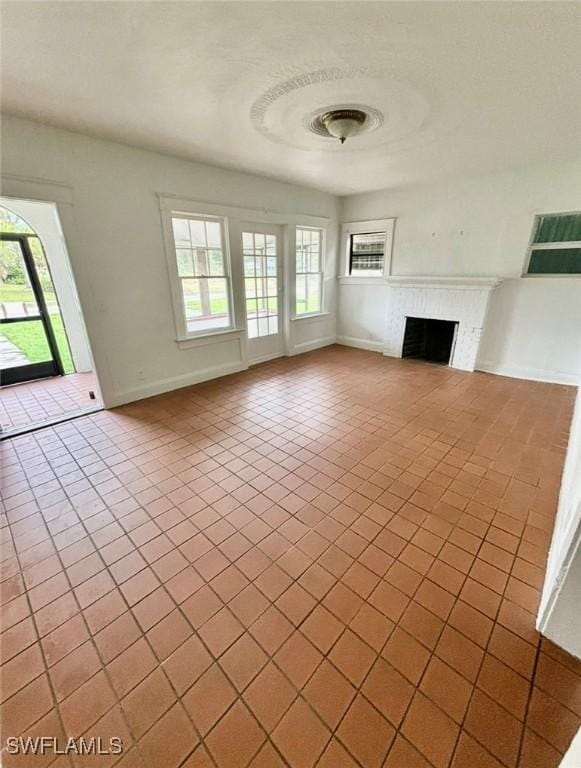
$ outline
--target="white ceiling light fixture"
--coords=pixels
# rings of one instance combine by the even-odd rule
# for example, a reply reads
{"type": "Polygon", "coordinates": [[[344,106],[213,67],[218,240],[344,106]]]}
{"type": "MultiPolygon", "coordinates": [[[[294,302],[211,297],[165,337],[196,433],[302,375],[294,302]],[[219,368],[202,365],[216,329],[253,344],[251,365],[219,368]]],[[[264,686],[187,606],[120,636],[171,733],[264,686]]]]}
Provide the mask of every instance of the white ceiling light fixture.
{"type": "Polygon", "coordinates": [[[324,113],[321,117],[321,121],[331,136],[338,139],[343,145],[347,138],[353,137],[359,134],[364,130],[367,119],[366,113],[361,110],[355,109],[336,109],[324,113]]]}
{"type": "Polygon", "coordinates": [[[383,116],[376,110],[369,107],[345,105],[322,108],[311,115],[306,121],[307,128],[317,135],[332,139],[338,139],[342,145],[346,140],[374,130],[383,124],[383,116]]]}

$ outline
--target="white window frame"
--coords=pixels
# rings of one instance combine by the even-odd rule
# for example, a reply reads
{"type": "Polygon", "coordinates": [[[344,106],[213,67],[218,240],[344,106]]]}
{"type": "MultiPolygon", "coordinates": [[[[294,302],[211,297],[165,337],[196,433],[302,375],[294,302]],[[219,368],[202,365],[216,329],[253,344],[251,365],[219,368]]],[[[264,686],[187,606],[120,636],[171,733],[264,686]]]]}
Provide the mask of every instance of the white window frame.
{"type": "Polygon", "coordinates": [[[535,243],[534,240],[540,218],[545,218],[572,215],[581,215],[581,211],[563,211],[547,213],[539,213],[534,216],[532,228],[526,253],[522,277],[538,279],[541,278],[556,278],[577,279],[581,278],[581,273],[528,273],[533,250],[549,250],[575,248],[581,248],[581,241],[571,241],[544,243],[535,243]]]}
{"type": "Polygon", "coordinates": [[[325,309],[325,266],[326,262],[325,258],[327,238],[327,227],[315,226],[308,224],[297,223],[295,227],[295,236],[294,241],[295,245],[294,256],[294,282],[292,314],[293,319],[300,320],[306,318],[311,318],[326,314],[325,309]],[[298,273],[296,269],[297,263],[296,238],[296,233],[298,229],[303,230],[319,231],[320,237],[320,268],[318,272],[298,273]],[[298,274],[321,274],[320,302],[320,306],[319,310],[313,312],[297,313],[296,282],[298,274]]]}
{"type": "Polygon", "coordinates": [[[177,341],[184,341],[228,333],[234,330],[234,311],[232,277],[228,224],[228,217],[216,216],[187,210],[170,209],[161,211],[166,245],[165,249],[172,295],[177,337],[177,341]],[[172,218],[181,218],[193,220],[218,222],[221,229],[225,275],[227,288],[229,317],[228,324],[214,329],[203,329],[195,331],[188,330],[182,286],[182,280],[178,272],[176,247],[173,230],[172,218]]]}
{"type": "Polygon", "coordinates": [[[345,282],[360,283],[374,283],[383,281],[391,275],[392,253],[395,224],[396,218],[389,218],[385,219],[349,222],[343,223],[341,227],[340,263],[341,273],[338,277],[341,283],[345,282]],[[374,233],[385,232],[383,272],[376,275],[349,275],[350,257],[350,249],[351,235],[374,233]]]}

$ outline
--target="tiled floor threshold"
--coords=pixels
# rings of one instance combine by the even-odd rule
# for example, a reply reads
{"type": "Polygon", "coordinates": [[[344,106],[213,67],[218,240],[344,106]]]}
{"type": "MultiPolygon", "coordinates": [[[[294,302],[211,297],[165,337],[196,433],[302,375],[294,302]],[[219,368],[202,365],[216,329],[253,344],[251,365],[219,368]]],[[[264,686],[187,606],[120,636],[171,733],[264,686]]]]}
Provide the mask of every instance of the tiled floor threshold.
{"type": "Polygon", "coordinates": [[[581,720],[581,664],[536,634],[535,618],[554,518],[574,396],[573,388],[468,373],[334,346],[307,355],[271,362],[249,371],[2,442],[2,733],[7,736],[79,737],[123,740],[122,754],[17,756],[4,751],[2,765],[186,768],[216,767],[292,768],[556,768],[581,720]]]}

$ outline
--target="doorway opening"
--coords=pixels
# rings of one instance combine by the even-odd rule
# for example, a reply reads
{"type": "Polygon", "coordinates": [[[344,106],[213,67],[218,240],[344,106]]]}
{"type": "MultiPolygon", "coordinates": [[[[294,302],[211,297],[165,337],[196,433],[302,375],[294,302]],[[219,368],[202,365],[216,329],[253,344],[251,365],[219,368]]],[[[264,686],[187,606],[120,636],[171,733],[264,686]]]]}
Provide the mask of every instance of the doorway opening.
{"type": "Polygon", "coordinates": [[[449,364],[452,357],[458,323],[453,321],[423,318],[407,317],[402,352],[402,357],[421,359],[444,365],[449,364]]]}
{"type": "Polygon", "coordinates": [[[91,353],[56,206],[52,203],[0,198],[0,415],[1,437],[8,437],[103,408],[91,353]]]}

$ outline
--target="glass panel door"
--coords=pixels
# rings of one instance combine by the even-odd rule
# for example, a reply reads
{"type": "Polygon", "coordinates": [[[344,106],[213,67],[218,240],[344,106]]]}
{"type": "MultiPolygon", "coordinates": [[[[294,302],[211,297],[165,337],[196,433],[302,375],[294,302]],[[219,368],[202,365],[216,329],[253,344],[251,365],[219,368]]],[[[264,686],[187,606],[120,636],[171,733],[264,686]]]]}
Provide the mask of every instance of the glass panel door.
{"type": "Polygon", "coordinates": [[[2,233],[0,243],[0,385],[7,385],[64,373],[58,349],[50,321],[32,251],[26,235],[2,233]]]}
{"type": "Polygon", "coordinates": [[[283,355],[283,338],[281,320],[281,277],[279,248],[280,234],[278,227],[256,224],[246,224],[242,230],[242,242],[246,316],[250,358],[252,363],[283,355]]]}

